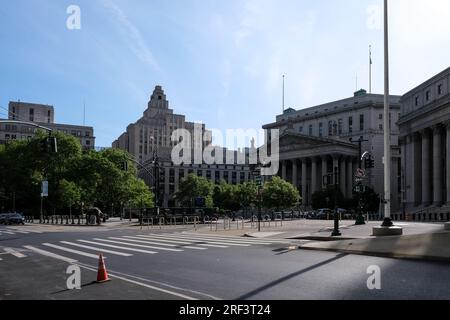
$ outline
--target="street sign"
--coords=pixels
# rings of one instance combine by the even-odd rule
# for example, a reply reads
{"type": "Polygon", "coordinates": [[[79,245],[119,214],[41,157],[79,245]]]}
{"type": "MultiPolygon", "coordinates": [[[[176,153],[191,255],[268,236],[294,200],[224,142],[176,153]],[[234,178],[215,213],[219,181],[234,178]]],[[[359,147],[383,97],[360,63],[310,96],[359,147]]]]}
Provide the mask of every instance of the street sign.
{"type": "Polygon", "coordinates": [[[262,186],[262,177],[260,176],[256,176],[255,178],[255,182],[257,186],[262,186]]]}
{"type": "Polygon", "coordinates": [[[42,184],[42,192],[41,196],[44,197],[48,197],[48,181],[43,181],[42,184]]]}

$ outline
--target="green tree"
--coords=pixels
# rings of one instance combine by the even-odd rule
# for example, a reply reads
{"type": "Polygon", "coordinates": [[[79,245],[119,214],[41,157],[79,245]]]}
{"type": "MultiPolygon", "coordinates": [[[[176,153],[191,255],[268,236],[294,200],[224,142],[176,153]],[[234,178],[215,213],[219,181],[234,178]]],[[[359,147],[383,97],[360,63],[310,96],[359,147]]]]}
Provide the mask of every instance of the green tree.
{"type": "Polygon", "coordinates": [[[220,184],[215,186],[213,190],[213,201],[215,206],[220,208],[224,210],[235,211],[241,207],[239,201],[238,195],[239,191],[238,186],[229,184],[224,181],[223,180],[220,184]]]}
{"type": "Polygon", "coordinates": [[[247,182],[237,186],[237,200],[241,207],[242,208],[244,209],[244,213],[246,213],[249,207],[250,207],[258,201],[258,186],[253,182],[247,182]]]}
{"type": "Polygon", "coordinates": [[[81,197],[81,189],[75,183],[67,181],[68,180],[62,179],[59,184],[59,188],[57,194],[61,208],[64,207],[68,207],[70,211],[70,215],[72,215],[72,207],[75,205],[80,203],[81,197]]]}
{"type": "Polygon", "coordinates": [[[175,194],[175,198],[183,205],[189,207],[193,207],[195,199],[199,197],[202,197],[206,199],[206,206],[211,208],[212,204],[212,198],[213,188],[212,183],[205,178],[196,176],[195,174],[190,174],[180,182],[178,191],[175,194]]]}
{"type": "Polygon", "coordinates": [[[290,183],[285,181],[279,177],[273,177],[272,181],[266,182],[262,191],[263,205],[267,208],[276,208],[277,210],[281,209],[290,208],[297,206],[301,198],[297,189],[290,183]]]}

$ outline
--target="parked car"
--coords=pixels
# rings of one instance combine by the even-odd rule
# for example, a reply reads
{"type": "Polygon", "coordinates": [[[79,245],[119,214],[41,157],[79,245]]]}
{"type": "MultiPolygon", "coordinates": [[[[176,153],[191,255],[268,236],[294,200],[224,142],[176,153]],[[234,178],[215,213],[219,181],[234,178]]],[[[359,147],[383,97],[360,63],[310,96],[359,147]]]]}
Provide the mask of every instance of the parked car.
{"type": "Polygon", "coordinates": [[[2,213],[4,214],[0,214],[0,224],[6,224],[6,221],[8,217],[11,214],[9,213],[2,213]]]}
{"type": "Polygon", "coordinates": [[[327,208],[323,208],[316,211],[315,215],[315,219],[325,220],[330,219],[334,219],[334,213],[331,209],[327,208]]]}
{"type": "Polygon", "coordinates": [[[16,213],[11,213],[13,214],[9,214],[5,219],[5,224],[9,225],[16,224],[20,224],[25,225],[25,220],[22,214],[16,213]]]}

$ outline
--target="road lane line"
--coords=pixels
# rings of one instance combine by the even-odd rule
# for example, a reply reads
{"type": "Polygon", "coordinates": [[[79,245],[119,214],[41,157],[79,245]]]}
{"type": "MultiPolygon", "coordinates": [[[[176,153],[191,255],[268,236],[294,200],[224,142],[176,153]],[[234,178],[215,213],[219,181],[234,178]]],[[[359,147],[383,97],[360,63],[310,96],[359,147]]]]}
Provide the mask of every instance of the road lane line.
{"type": "Polygon", "coordinates": [[[145,245],[135,244],[127,242],[111,240],[102,239],[98,238],[95,238],[92,240],[106,242],[110,243],[114,243],[123,245],[127,245],[132,246],[146,248],[158,250],[169,251],[176,252],[180,252],[185,251],[181,249],[177,249],[158,247],[145,245]]]}
{"type": "Polygon", "coordinates": [[[97,259],[99,258],[98,255],[95,255],[88,253],[72,249],[56,245],[49,243],[43,243],[42,245],[60,250],[76,254],[87,257],[97,259]]]}
{"type": "Polygon", "coordinates": [[[15,234],[14,232],[6,231],[1,231],[4,233],[12,235],[16,235],[15,234]]]}
{"type": "MultiPolygon", "coordinates": [[[[158,242],[148,241],[149,240],[144,240],[141,238],[130,236],[125,236],[122,238],[110,237],[108,239],[121,240],[133,242],[151,244],[164,246],[177,247],[181,247],[179,246],[181,245],[170,244],[166,244],[158,242]],[[133,239],[138,239],[136,240],[131,240],[133,239]],[[128,238],[126,239],[122,239],[124,238],[128,238]]],[[[189,246],[181,246],[183,248],[199,250],[205,250],[206,248],[197,247],[189,246]]]]}
{"type": "MultiPolygon", "coordinates": [[[[124,276],[119,276],[114,273],[108,272],[109,277],[115,278],[124,281],[131,283],[161,292],[165,293],[182,298],[188,300],[199,300],[199,299],[192,297],[179,293],[165,289],[157,287],[127,278],[123,277],[124,276]]],[[[91,271],[98,272],[96,271],[98,270],[91,266],[82,264],[78,264],[79,266],[91,271]]],[[[128,275],[125,276],[136,278],[140,279],[139,278],[134,276],[128,275]]],[[[187,290],[180,288],[175,288],[177,289],[187,291],[187,290]]]]}
{"type": "Polygon", "coordinates": [[[89,246],[65,241],[60,241],[61,243],[74,246],[91,250],[94,250],[103,253],[108,253],[121,256],[130,257],[128,256],[133,256],[133,254],[125,253],[120,252],[116,251],[109,250],[96,247],[89,246]]]}
{"type": "Polygon", "coordinates": [[[4,248],[4,251],[18,258],[23,258],[27,257],[27,256],[11,248],[4,248]]]}
{"type": "Polygon", "coordinates": [[[14,232],[22,234],[29,234],[29,232],[19,230],[13,229],[7,229],[13,232],[14,232]]]}
{"type": "Polygon", "coordinates": [[[125,250],[139,252],[149,254],[155,254],[158,252],[151,251],[125,247],[108,244],[90,241],[84,240],[76,240],[80,242],[87,243],[107,247],[125,250]]]}
{"type": "Polygon", "coordinates": [[[36,248],[32,246],[24,246],[24,248],[45,256],[59,260],[61,260],[67,262],[71,264],[75,264],[79,261],[71,258],[65,257],[48,251],[36,248]]]}
{"type": "Polygon", "coordinates": [[[218,245],[208,244],[210,245],[203,244],[199,244],[197,240],[197,243],[193,242],[194,241],[188,242],[180,240],[172,239],[173,240],[160,239],[156,237],[148,236],[142,235],[144,236],[138,236],[136,237],[141,237],[144,239],[151,239],[159,241],[172,243],[189,244],[199,246],[203,246],[221,248],[229,248],[226,246],[218,245]]]}

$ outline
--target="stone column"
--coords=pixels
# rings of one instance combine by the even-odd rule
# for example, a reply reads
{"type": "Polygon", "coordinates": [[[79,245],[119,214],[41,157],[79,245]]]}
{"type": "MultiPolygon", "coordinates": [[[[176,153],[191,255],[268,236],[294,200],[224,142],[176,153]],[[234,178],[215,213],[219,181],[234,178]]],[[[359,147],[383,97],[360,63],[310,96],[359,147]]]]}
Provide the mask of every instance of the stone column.
{"type": "Polygon", "coordinates": [[[311,176],[312,174],[311,183],[311,194],[312,194],[318,191],[317,171],[317,160],[316,158],[312,158],[312,163],[311,176]]]}
{"type": "Polygon", "coordinates": [[[321,184],[323,189],[327,188],[326,187],[326,185],[324,183],[324,176],[328,173],[327,170],[327,164],[328,164],[327,160],[328,160],[327,156],[323,156],[322,159],[322,175],[321,180],[322,178],[321,184]]]}
{"type": "Polygon", "coordinates": [[[442,192],[443,184],[442,156],[442,148],[441,127],[436,125],[433,129],[433,205],[437,206],[441,206],[443,202],[443,196],[442,192]]]}
{"type": "Polygon", "coordinates": [[[446,133],[446,190],[447,200],[446,198],[447,204],[449,204],[450,206],[450,122],[447,122],[446,133]]]}
{"type": "Polygon", "coordinates": [[[346,193],[346,161],[345,157],[342,157],[340,160],[339,172],[340,176],[339,178],[340,180],[340,190],[345,197],[346,193]]]}
{"type": "Polygon", "coordinates": [[[422,133],[422,206],[429,206],[431,203],[431,183],[430,170],[431,166],[430,155],[430,137],[429,132],[426,128],[422,133]]]}
{"type": "Polygon", "coordinates": [[[287,177],[286,168],[287,170],[287,161],[281,161],[280,164],[282,167],[282,179],[286,181],[287,177]]]}
{"type": "Polygon", "coordinates": [[[170,168],[166,167],[165,169],[164,186],[164,191],[163,200],[164,206],[168,207],[168,202],[170,190],[169,188],[170,180],[169,181],[170,173],[170,168]]]}
{"type": "Polygon", "coordinates": [[[420,133],[414,133],[412,136],[412,140],[411,149],[412,151],[410,155],[413,157],[413,162],[411,168],[411,175],[410,184],[412,201],[413,207],[420,206],[422,203],[422,143],[422,139],[420,133]]]}
{"type": "Polygon", "coordinates": [[[298,185],[298,173],[297,160],[295,159],[293,160],[292,161],[292,183],[297,189],[298,185]]]}
{"type": "Polygon", "coordinates": [[[347,198],[351,198],[353,194],[353,160],[352,158],[348,158],[347,161],[347,169],[346,176],[347,174],[346,184],[347,188],[346,189],[346,196],[347,198]]]}
{"type": "Polygon", "coordinates": [[[307,158],[303,158],[305,159],[302,159],[302,178],[301,176],[302,182],[302,192],[303,204],[305,205],[309,205],[308,197],[307,192],[307,158]]]}
{"type": "MultiPolygon", "coordinates": [[[[336,184],[335,178],[336,180],[335,172],[335,168],[339,168],[339,156],[335,155],[333,157],[333,170],[332,168],[333,176],[333,184],[336,184]]],[[[339,175],[338,178],[339,180],[339,175]]]]}

